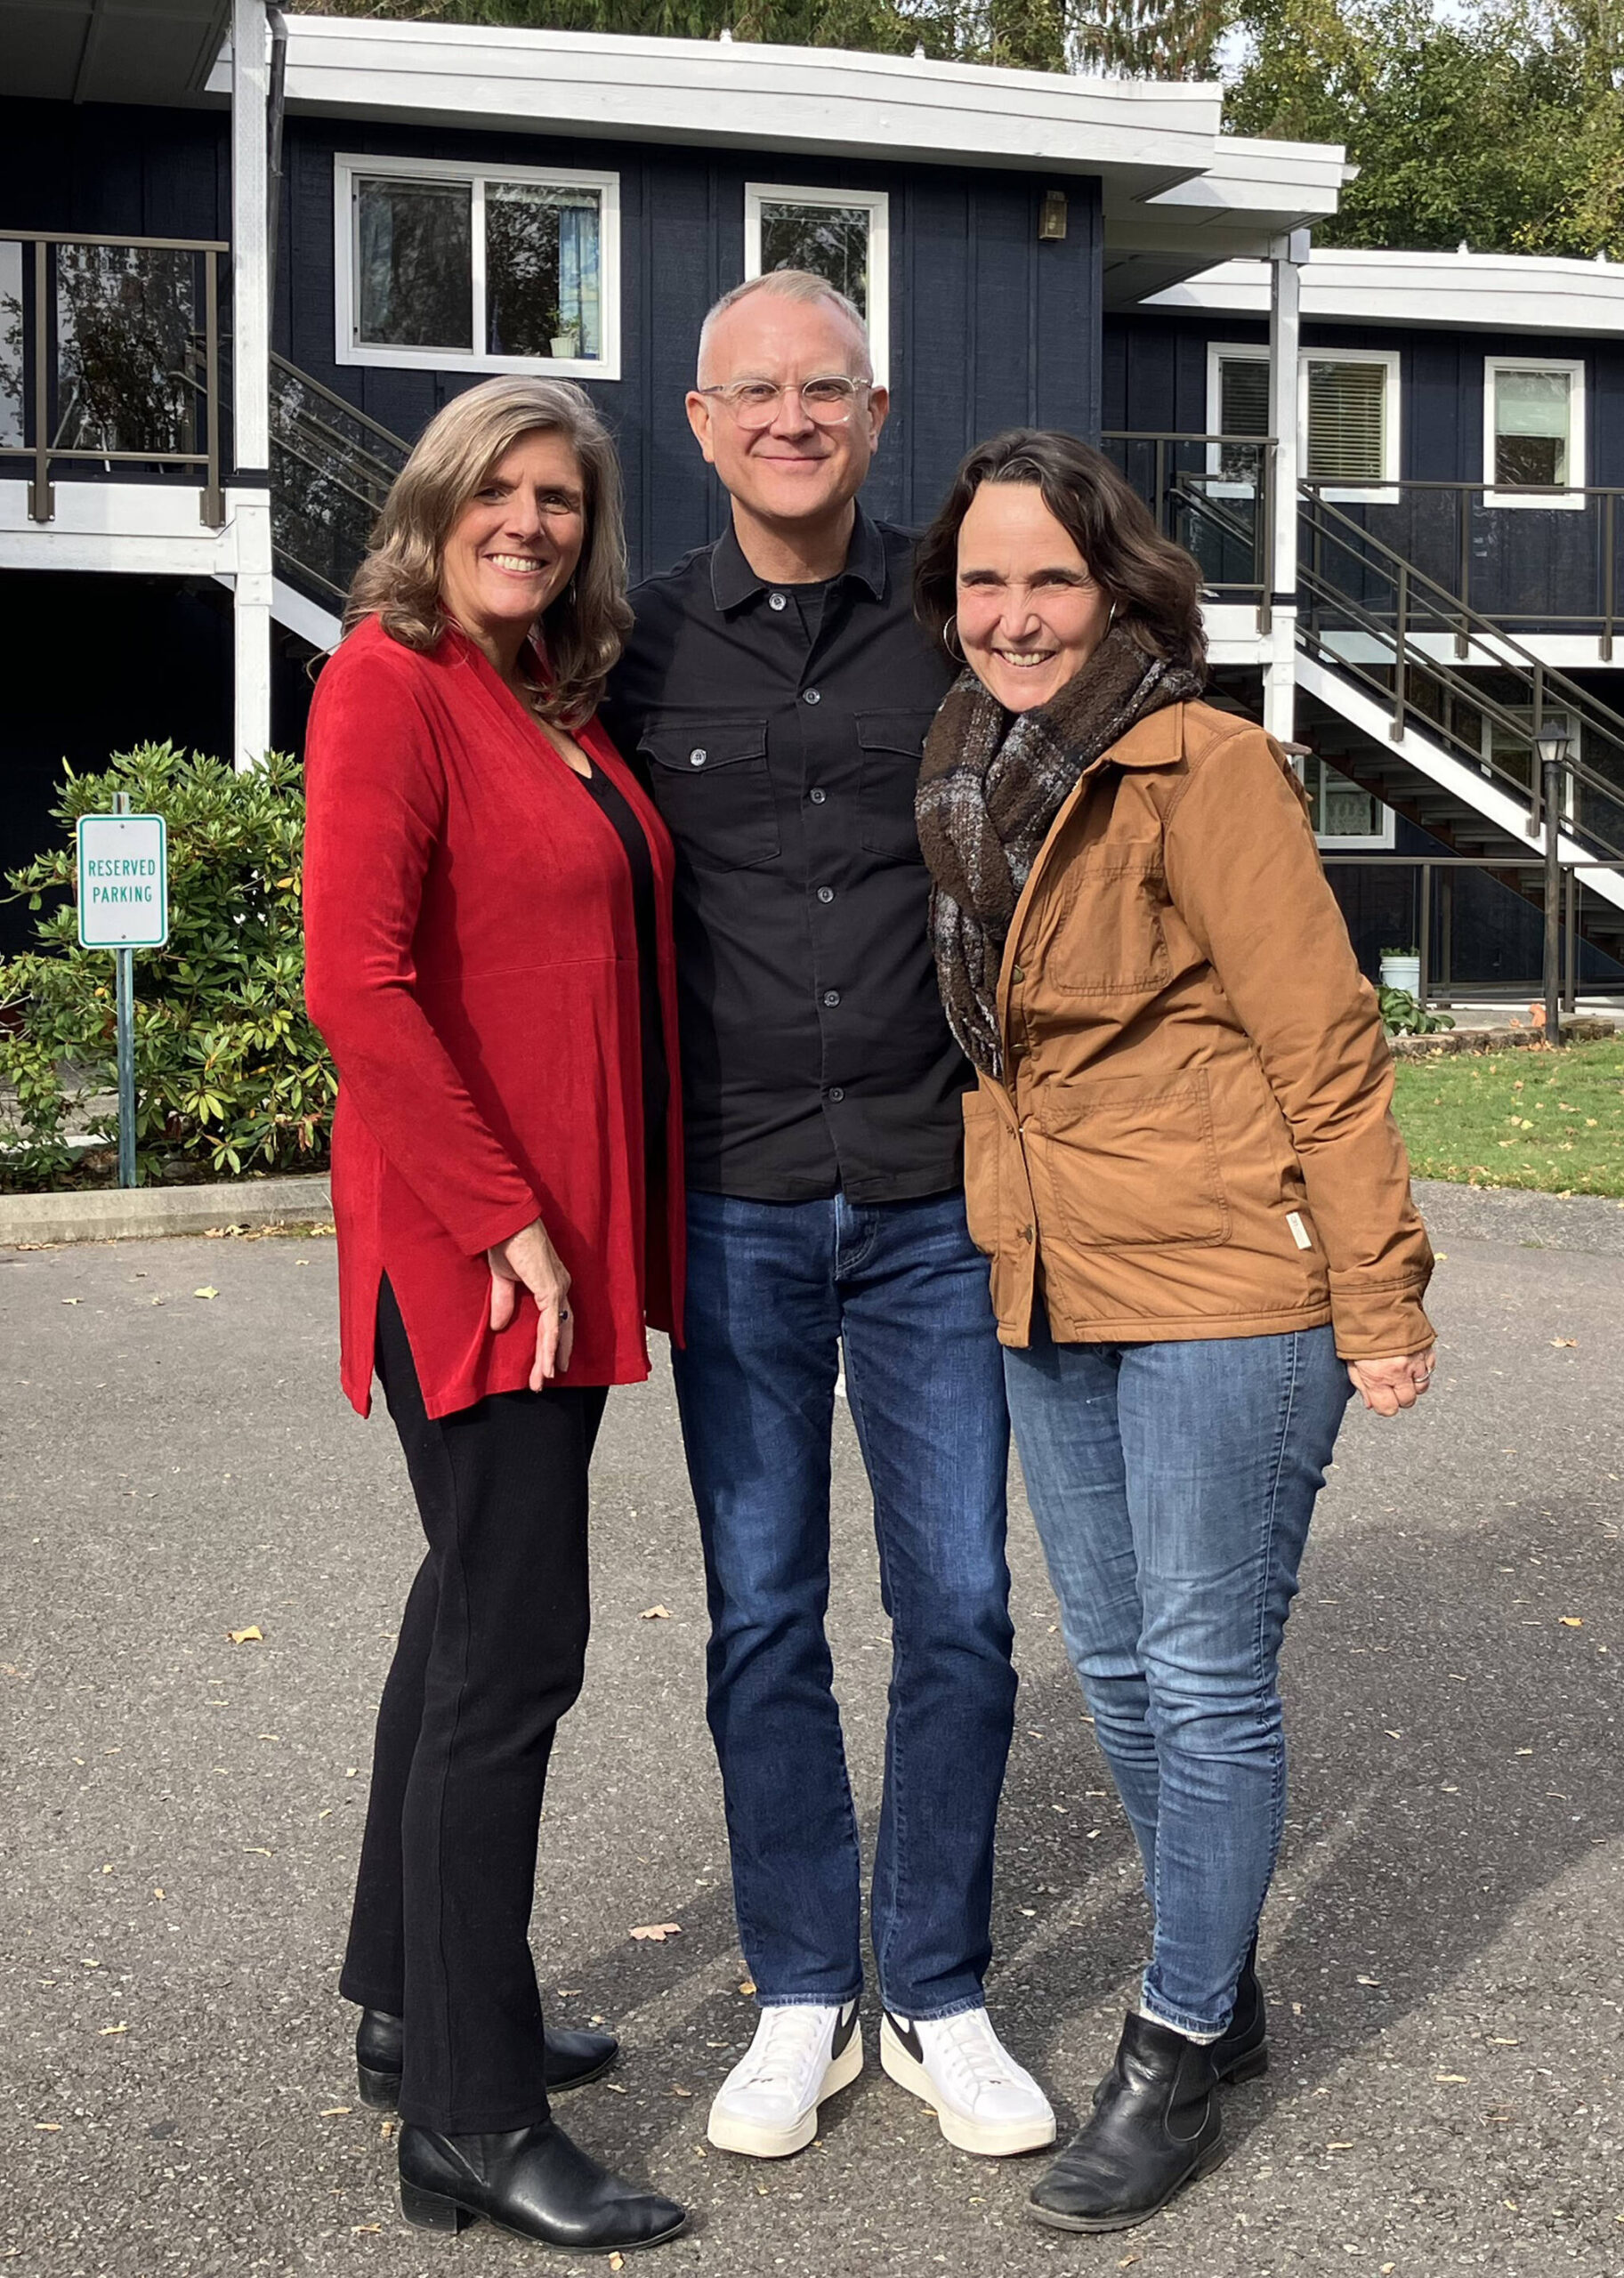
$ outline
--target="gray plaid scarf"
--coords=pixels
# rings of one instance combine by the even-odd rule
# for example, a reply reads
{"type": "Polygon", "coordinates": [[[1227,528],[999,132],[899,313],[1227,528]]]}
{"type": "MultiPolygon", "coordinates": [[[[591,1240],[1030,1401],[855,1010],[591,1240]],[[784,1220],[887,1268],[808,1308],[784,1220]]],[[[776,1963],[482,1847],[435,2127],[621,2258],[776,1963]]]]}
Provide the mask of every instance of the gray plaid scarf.
{"type": "Polygon", "coordinates": [[[942,999],[953,1033],[976,1068],[998,1079],[1004,1072],[995,997],[1004,946],[1021,893],[1056,815],[1085,770],[1151,712],[1199,694],[1202,681],[1192,668],[1148,656],[1121,626],[1110,633],[1083,666],[1047,705],[1012,716],[967,669],[949,690],[927,737],[916,799],[920,844],[932,875],[931,934],[942,999]]]}

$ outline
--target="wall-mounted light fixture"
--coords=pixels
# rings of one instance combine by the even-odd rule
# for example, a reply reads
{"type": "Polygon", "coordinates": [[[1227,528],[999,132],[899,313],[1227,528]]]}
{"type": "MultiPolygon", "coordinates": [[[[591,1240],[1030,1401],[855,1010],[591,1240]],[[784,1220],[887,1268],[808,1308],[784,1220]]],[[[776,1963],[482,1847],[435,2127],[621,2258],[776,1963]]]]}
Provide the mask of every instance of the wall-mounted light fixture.
{"type": "Polygon", "coordinates": [[[1038,235],[1040,241],[1058,241],[1066,238],[1068,224],[1068,198],[1064,190],[1050,189],[1044,191],[1039,214],[1038,235]]]}

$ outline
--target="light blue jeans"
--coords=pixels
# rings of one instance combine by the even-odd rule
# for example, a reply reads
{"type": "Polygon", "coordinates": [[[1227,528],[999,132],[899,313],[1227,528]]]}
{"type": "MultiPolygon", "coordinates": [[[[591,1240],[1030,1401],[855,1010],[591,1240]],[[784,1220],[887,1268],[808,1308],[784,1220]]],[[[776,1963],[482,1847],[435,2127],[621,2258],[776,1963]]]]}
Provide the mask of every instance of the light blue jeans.
{"type": "Polygon", "coordinates": [[[1066,1646],[1143,1856],[1155,1938],[1143,1991],[1145,2009],[1182,2032],[1209,2036],[1225,2028],[1274,1867],[1285,1815],[1286,1751],[1277,1676],[1279,1654],[1311,1516],[1352,1389],[1329,1328],[1259,1337],[1120,1345],[1054,1344],[1038,1312],[1030,1348],[1005,1353],[1010,1411],[1029,1495],[1060,1606],[1066,1646]]]}

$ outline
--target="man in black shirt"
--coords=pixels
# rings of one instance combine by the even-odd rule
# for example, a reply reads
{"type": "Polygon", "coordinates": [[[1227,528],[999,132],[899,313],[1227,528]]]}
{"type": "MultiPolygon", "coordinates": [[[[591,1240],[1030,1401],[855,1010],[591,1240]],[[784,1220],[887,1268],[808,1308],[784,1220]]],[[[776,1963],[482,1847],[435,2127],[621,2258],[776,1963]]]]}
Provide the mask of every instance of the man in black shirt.
{"type": "Polygon", "coordinates": [[[1052,2140],[1054,2120],[1039,2088],[1004,2051],[985,2013],[994,1826],[1014,1716],[1004,1516],[1008,1423],[985,1261],[968,1240],[961,1190],[959,1096],[971,1076],[942,1016],[927,937],[928,883],[913,827],[914,792],[924,737],[953,672],[912,618],[909,537],[865,517],[856,500],[887,413],[857,311],[820,278],[780,271],[728,295],[706,320],[689,419],[732,499],[730,530],[634,592],[635,630],[611,685],[606,724],[643,770],[677,846],[676,924],[689,1200],[686,1348],[673,1356],[689,1465],[704,1538],[710,1605],[709,1715],[723,1776],[739,1933],[764,2010],[753,2044],[712,2104],[710,2140],[731,2151],[779,2157],[812,2140],[820,2103],[862,2068],[860,1854],[828,1649],[830,1437],[839,1356],[871,1488],[893,1656],[885,1789],[875,1863],[871,1928],[883,1999],[882,2064],[935,2110],[950,2142],[984,2153],[1024,2151],[1052,2140]]]}

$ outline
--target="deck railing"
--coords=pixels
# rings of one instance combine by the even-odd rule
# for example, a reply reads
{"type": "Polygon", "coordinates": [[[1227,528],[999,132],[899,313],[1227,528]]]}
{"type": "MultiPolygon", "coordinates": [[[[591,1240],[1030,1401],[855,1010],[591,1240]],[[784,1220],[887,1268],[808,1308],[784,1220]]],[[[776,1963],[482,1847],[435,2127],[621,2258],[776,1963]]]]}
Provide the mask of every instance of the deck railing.
{"type": "Polygon", "coordinates": [[[215,241],[0,229],[0,470],[20,465],[29,470],[28,515],[47,523],[55,513],[53,472],[63,464],[201,475],[200,520],[211,528],[222,526],[220,273],[227,246],[215,241]]]}
{"type": "Polygon", "coordinates": [[[1273,586],[1273,489],[1276,448],[1273,439],[1177,432],[1106,431],[1101,447],[1150,507],[1159,531],[1192,553],[1203,569],[1205,590],[1214,601],[1255,607],[1259,632],[1268,631],[1273,586]]]}

